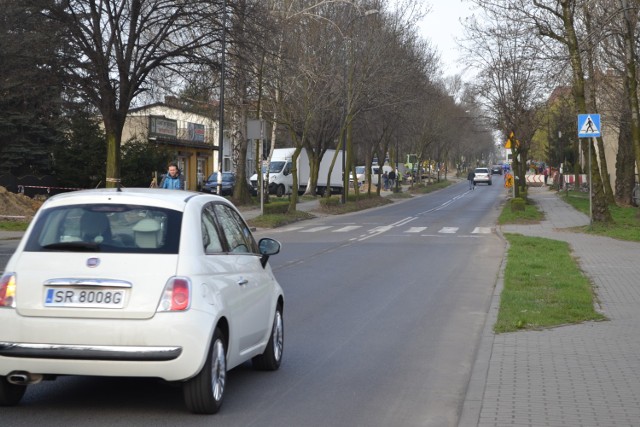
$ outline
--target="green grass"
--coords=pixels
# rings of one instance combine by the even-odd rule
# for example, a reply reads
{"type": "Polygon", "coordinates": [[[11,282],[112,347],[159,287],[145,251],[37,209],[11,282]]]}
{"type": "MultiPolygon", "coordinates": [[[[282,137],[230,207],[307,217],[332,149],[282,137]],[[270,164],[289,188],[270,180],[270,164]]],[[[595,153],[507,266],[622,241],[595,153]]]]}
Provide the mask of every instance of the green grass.
{"type": "Polygon", "coordinates": [[[510,245],[504,276],[504,288],[502,292],[497,322],[494,326],[495,333],[509,332],[525,329],[538,329],[593,320],[603,320],[604,316],[594,310],[594,296],[591,283],[583,274],[572,257],[567,243],[553,240],[512,234],[506,234],[510,245]]]}
{"type": "Polygon", "coordinates": [[[299,221],[314,218],[312,214],[302,211],[296,211],[292,213],[278,213],[266,214],[247,220],[247,222],[251,227],[268,228],[274,228],[279,227],[299,221]]]}
{"type": "MultiPolygon", "coordinates": [[[[579,230],[586,233],[605,236],[617,239],[631,241],[640,241],[640,209],[636,207],[621,207],[614,205],[610,205],[609,208],[614,223],[608,224],[592,223],[594,224],[578,228],[579,230]]],[[[563,199],[568,203],[578,210],[589,216],[589,198],[588,193],[582,192],[570,191],[563,194],[563,199]]]]}
{"type": "Polygon", "coordinates": [[[449,186],[455,183],[452,181],[441,179],[440,182],[430,183],[432,184],[417,183],[409,188],[408,191],[415,194],[424,194],[432,192],[449,186]]]}
{"type": "Polygon", "coordinates": [[[498,219],[498,224],[502,225],[507,224],[526,224],[537,223],[544,218],[544,214],[533,204],[531,204],[529,200],[525,200],[524,211],[511,210],[510,201],[507,201],[507,203],[503,209],[498,219]]]}
{"type": "Polygon", "coordinates": [[[341,196],[333,196],[330,198],[322,198],[320,201],[321,210],[326,213],[331,214],[341,214],[363,210],[392,203],[390,199],[391,196],[386,197],[378,196],[374,191],[370,195],[366,193],[361,193],[357,196],[352,193],[348,195],[346,204],[341,204],[341,196]]]}
{"type": "MultiPolygon", "coordinates": [[[[369,195],[365,193],[361,193],[357,196],[353,193],[348,195],[347,204],[341,204],[341,195],[334,195],[328,198],[320,198],[320,210],[324,213],[335,215],[358,211],[392,203],[389,199],[393,196],[381,197],[373,193],[369,195]]],[[[314,215],[308,212],[298,211],[291,213],[287,213],[289,201],[285,199],[276,199],[265,205],[264,210],[265,214],[247,221],[250,226],[262,228],[271,228],[280,227],[288,224],[307,219],[314,218],[314,215]]],[[[305,196],[302,200],[308,200],[314,198],[305,196]]]]}
{"type": "Polygon", "coordinates": [[[9,231],[25,231],[30,223],[28,221],[8,220],[3,220],[1,221],[0,222],[0,230],[9,231]]]}

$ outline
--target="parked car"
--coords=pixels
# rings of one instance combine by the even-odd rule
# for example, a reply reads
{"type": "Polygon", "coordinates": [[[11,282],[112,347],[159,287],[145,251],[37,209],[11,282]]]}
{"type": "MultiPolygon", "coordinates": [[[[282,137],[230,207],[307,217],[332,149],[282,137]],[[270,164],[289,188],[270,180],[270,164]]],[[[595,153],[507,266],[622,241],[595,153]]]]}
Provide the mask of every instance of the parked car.
{"type": "Polygon", "coordinates": [[[474,171],[475,176],[474,177],[474,184],[481,183],[487,183],[488,185],[492,185],[492,176],[488,168],[482,167],[478,168],[475,168],[474,171]]]}
{"type": "Polygon", "coordinates": [[[503,171],[502,166],[498,165],[493,165],[491,168],[491,174],[503,175],[503,171]]]}
{"type": "MultiPolygon", "coordinates": [[[[235,174],[231,172],[222,172],[221,195],[232,195],[234,191],[235,183],[235,174]]],[[[213,194],[217,194],[218,186],[218,173],[214,172],[208,177],[203,186],[202,189],[203,192],[207,192],[213,194]]]]}
{"type": "Polygon", "coordinates": [[[283,292],[267,261],[281,250],[277,240],[263,238],[256,242],[249,228],[235,207],[224,198],[204,193],[131,188],[76,191],[51,197],[39,209],[0,279],[0,406],[14,405],[20,401],[28,385],[66,375],[83,375],[160,378],[181,385],[187,408],[195,413],[214,413],[219,410],[226,389],[227,371],[251,359],[257,369],[276,370],[280,366],[283,348],[283,292]]]}

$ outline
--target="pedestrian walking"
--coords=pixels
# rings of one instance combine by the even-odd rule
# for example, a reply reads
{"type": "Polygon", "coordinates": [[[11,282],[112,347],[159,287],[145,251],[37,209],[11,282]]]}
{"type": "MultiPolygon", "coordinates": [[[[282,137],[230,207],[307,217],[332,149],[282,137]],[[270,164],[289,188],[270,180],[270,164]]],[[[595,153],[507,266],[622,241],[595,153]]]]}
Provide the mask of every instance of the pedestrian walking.
{"type": "Polygon", "coordinates": [[[185,182],[183,177],[176,163],[170,162],[168,168],[168,173],[164,177],[159,187],[166,189],[172,189],[185,190],[185,182]]]}
{"type": "Polygon", "coordinates": [[[391,170],[388,174],[388,183],[389,187],[393,192],[393,190],[395,187],[396,178],[396,174],[394,170],[391,170]]]}
{"type": "Polygon", "coordinates": [[[475,174],[473,170],[471,170],[468,174],[467,178],[469,183],[469,190],[474,190],[475,188],[475,184],[474,177],[475,179],[475,174]]]}

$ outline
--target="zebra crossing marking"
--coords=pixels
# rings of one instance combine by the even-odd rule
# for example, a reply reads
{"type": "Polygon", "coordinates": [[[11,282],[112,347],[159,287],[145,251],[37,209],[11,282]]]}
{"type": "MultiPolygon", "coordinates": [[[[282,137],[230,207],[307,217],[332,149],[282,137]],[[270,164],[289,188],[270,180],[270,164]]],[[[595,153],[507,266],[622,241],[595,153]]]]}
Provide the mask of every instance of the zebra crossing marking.
{"type": "Polygon", "coordinates": [[[299,232],[314,233],[312,232],[322,231],[333,227],[331,226],[318,226],[308,229],[302,230],[299,232]]]}
{"type": "Polygon", "coordinates": [[[490,227],[475,227],[473,231],[472,230],[472,234],[489,234],[493,231],[492,230],[490,227]]]}
{"type": "Polygon", "coordinates": [[[304,228],[303,226],[294,226],[290,227],[287,227],[283,229],[282,228],[282,232],[284,232],[295,231],[300,230],[304,228]]]}
{"type": "Polygon", "coordinates": [[[459,227],[444,227],[438,231],[439,233],[446,234],[454,234],[458,231],[459,227]]]}
{"type": "MultiPolygon", "coordinates": [[[[346,225],[339,227],[328,225],[323,225],[307,228],[303,226],[293,226],[282,229],[283,232],[296,231],[304,233],[312,233],[329,230],[334,233],[344,233],[349,232],[363,228],[363,225],[346,225]]],[[[429,228],[426,226],[413,226],[401,231],[406,234],[419,234],[425,237],[431,237],[439,235],[456,234],[460,231],[460,227],[442,227],[437,233],[431,234],[420,234],[429,228]]],[[[393,224],[391,225],[385,225],[377,226],[367,230],[355,240],[364,240],[384,233],[394,229],[397,229],[402,226],[393,224]]],[[[491,234],[494,230],[490,227],[476,227],[467,235],[491,234]]]]}
{"type": "Polygon", "coordinates": [[[351,225],[349,226],[345,226],[341,228],[334,230],[331,231],[333,232],[347,232],[355,230],[360,228],[363,226],[355,225],[351,225]]]}
{"type": "Polygon", "coordinates": [[[419,233],[427,229],[427,227],[411,227],[407,230],[405,230],[405,233],[419,233]]]}

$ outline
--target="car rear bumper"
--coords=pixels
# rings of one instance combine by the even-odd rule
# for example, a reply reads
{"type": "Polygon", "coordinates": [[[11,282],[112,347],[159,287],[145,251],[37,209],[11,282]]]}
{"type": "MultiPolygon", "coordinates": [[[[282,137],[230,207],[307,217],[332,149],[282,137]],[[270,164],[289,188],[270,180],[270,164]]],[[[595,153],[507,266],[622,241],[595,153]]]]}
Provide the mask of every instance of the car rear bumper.
{"type": "Polygon", "coordinates": [[[39,318],[22,316],[0,308],[0,320],[3,326],[0,336],[0,375],[7,375],[12,372],[19,371],[35,374],[140,377],[156,377],[171,381],[183,380],[194,376],[203,366],[212,334],[214,319],[211,314],[195,310],[179,313],[160,313],[147,320],[117,319],[83,319],[83,327],[79,330],[77,319],[43,317],[39,318]]]}
{"type": "Polygon", "coordinates": [[[64,359],[87,360],[109,360],[132,361],[163,361],[176,359],[181,354],[182,350],[180,347],[134,347],[71,345],[43,344],[0,342],[0,356],[20,358],[64,359]]]}

